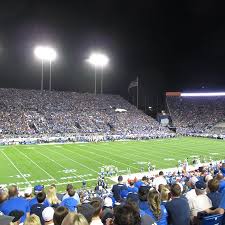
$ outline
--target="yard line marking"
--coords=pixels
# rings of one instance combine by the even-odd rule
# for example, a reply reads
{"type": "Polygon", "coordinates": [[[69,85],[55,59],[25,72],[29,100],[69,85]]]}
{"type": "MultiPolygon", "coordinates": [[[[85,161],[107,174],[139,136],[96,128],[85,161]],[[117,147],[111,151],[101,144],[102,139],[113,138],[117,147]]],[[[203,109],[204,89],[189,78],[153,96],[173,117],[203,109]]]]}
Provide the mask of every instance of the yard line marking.
{"type": "Polygon", "coordinates": [[[26,182],[27,183],[31,186],[32,186],[30,182],[25,178],[27,177],[24,177],[24,176],[21,172],[9,157],[2,151],[1,150],[2,153],[5,157],[13,166],[19,173],[23,178],[26,182]]]}
{"type": "Polygon", "coordinates": [[[14,148],[21,154],[31,161],[31,162],[39,168],[50,177],[56,181],[58,182],[57,179],[56,179],[44,169],[36,163],[29,157],[18,149],[14,147],[12,148],[14,148]]]}

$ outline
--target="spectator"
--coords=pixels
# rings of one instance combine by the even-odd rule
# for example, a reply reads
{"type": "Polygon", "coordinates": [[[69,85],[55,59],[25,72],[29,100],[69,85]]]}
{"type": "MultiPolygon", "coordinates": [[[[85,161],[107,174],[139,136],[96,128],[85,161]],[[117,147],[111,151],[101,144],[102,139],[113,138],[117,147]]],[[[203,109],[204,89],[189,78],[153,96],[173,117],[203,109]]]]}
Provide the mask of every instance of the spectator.
{"type": "Polygon", "coordinates": [[[210,199],[207,197],[206,192],[206,184],[202,181],[197,181],[195,185],[196,196],[197,197],[190,200],[192,201],[189,201],[189,205],[191,214],[191,218],[193,222],[196,217],[197,217],[198,212],[200,212],[212,207],[212,203],[210,199]]]}
{"type": "Polygon", "coordinates": [[[166,188],[165,187],[161,189],[160,195],[161,201],[161,205],[167,206],[166,205],[170,198],[170,191],[166,188]]]}
{"type": "Polygon", "coordinates": [[[18,225],[22,222],[21,219],[23,217],[24,213],[23,211],[14,210],[10,212],[9,215],[9,216],[14,217],[12,221],[13,225],[18,225]]]}
{"type": "MultiPolygon", "coordinates": [[[[59,201],[62,201],[62,199],[64,195],[60,193],[57,193],[57,189],[55,184],[53,184],[50,186],[55,188],[57,197],[59,201]]],[[[79,197],[79,196],[78,195],[78,197],[79,197]]]]}
{"type": "Polygon", "coordinates": [[[222,173],[218,173],[216,177],[216,178],[219,182],[219,190],[218,190],[221,194],[222,192],[225,187],[225,182],[224,177],[222,173]]]}
{"type": "Polygon", "coordinates": [[[118,178],[118,183],[114,185],[113,184],[112,190],[113,196],[117,202],[120,202],[122,200],[121,196],[121,192],[122,190],[126,190],[127,188],[125,184],[123,182],[123,178],[124,177],[120,176],[118,178]]]}
{"type": "Polygon", "coordinates": [[[7,200],[8,196],[8,190],[5,188],[0,188],[0,207],[2,203],[7,200]]]}
{"type": "Polygon", "coordinates": [[[165,206],[161,205],[160,194],[155,190],[150,190],[148,194],[148,198],[149,208],[144,212],[147,214],[158,224],[156,225],[167,225],[167,220],[168,214],[166,209],[165,206]]]}
{"type": "Polygon", "coordinates": [[[128,193],[131,193],[129,192],[134,193],[138,193],[138,188],[134,186],[136,185],[133,185],[136,183],[132,180],[130,180],[129,185],[127,189],[128,193]]]}
{"type": "Polygon", "coordinates": [[[91,204],[95,210],[93,214],[92,220],[90,224],[91,225],[103,225],[102,220],[101,222],[100,216],[102,212],[102,203],[100,199],[95,198],[90,202],[90,206],[91,204]]]}
{"type": "Polygon", "coordinates": [[[36,215],[34,214],[28,217],[27,218],[24,223],[24,225],[41,225],[41,223],[39,217],[36,215]]]}
{"type": "Polygon", "coordinates": [[[168,224],[177,225],[190,225],[190,211],[188,203],[186,199],[180,197],[181,195],[181,189],[179,184],[173,184],[170,191],[172,200],[168,202],[167,201],[166,208],[168,212],[168,224]]]}
{"type": "Polygon", "coordinates": [[[43,224],[48,225],[54,225],[53,219],[54,213],[54,209],[51,207],[47,207],[43,210],[42,215],[43,219],[45,223],[43,224]]]}
{"type": "Polygon", "coordinates": [[[59,206],[60,202],[60,201],[57,197],[56,192],[56,188],[52,186],[51,185],[48,189],[47,194],[47,199],[51,207],[56,208],[59,206]]]}
{"type": "Polygon", "coordinates": [[[30,209],[30,213],[31,215],[33,214],[37,215],[40,219],[42,225],[44,225],[44,221],[45,222],[42,217],[42,214],[43,210],[47,207],[44,204],[45,198],[46,200],[46,196],[45,192],[40,192],[36,195],[37,203],[33,205],[32,205],[30,209]]]}
{"type": "Polygon", "coordinates": [[[157,188],[155,189],[158,190],[160,184],[167,185],[167,182],[165,178],[164,179],[164,175],[163,171],[160,171],[159,174],[159,176],[154,179],[153,183],[153,187],[157,188]]]}
{"type": "Polygon", "coordinates": [[[104,205],[102,209],[101,218],[103,224],[106,224],[106,219],[111,218],[113,218],[113,203],[111,198],[110,197],[106,197],[104,200],[104,205]]]}
{"type": "Polygon", "coordinates": [[[32,199],[32,189],[33,188],[29,187],[25,189],[24,194],[25,199],[29,201],[30,200],[32,199]]]}
{"type": "Polygon", "coordinates": [[[147,198],[149,191],[149,187],[145,186],[141,186],[139,189],[138,194],[140,200],[139,207],[140,209],[144,211],[148,209],[149,208],[147,198]]]}
{"type": "Polygon", "coordinates": [[[79,205],[78,204],[77,211],[77,212],[83,215],[86,219],[89,224],[91,223],[93,215],[95,211],[95,208],[91,205],[88,203],[84,203],[79,205]]]}
{"type": "Polygon", "coordinates": [[[62,223],[62,225],[89,225],[87,221],[83,215],[78,213],[79,214],[75,213],[71,213],[71,211],[64,219],[62,223]]]}
{"type": "Polygon", "coordinates": [[[196,196],[195,185],[198,180],[196,176],[193,176],[189,179],[188,184],[190,189],[185,195],[186,199],[187,197],[188,202],[193,201],[191,200],[196,198],[196,196]]]}
{"type": "Polygon", "coordinates": [[[53,220],[54,225],[61,225],[63,220],[69,212],[67,208],[62,206],[60,206],[56,208],[54,213],[53,220]]]}
{"type": "Polygon", "coordinates": [[[0,206],[0,211],[2,211],[5,215],[9,215],[10,212],[14,210],[18,210],[23,212],[24,214],[21,219],[21,222],[24,222],[27,216],[29,216],[30,212],[30,209],[29,204],[24,198],[20,197],[18,197],[18,191],[17,186],[13,185],[9,187],[8,191],[9,199],[3,202],[0,206]]]}
{"type": "Polygon", "coordinates": [[[219,188],[219,182],[218,180],[214,178],[214,179],[209,180],[208,184],[208,188],[209,192],[207,195],[212,202],[213,209],[214,208],[218,208],[221,201],[221,195],[222,197],[221,193],[218,192],[219,188]]]}
{"type": "Polygon", "coordinates": [[[70,197],[68,192],[70,191],[71,192],[75,191],[73,192],[75,193],[73,197],[77,202],[77,204],[80,204],[80,198],[78,194],[74,189],[72,184],[68,184],[66,190],[67,193],[63,196],[62,201],[65,200],[65,199],[70,197]]]}
{"type": "Polygon", "coordinates": [[[64,198],[64,199],[61,203],[60,205],[65,207],[68,208],[69,211],[72,212],[76,211],[76,206],[77,208],[78,203],[74,196],[75,196],[75,192],[73,188],[69,189],[68,190],[68,197],[64,198]]]}

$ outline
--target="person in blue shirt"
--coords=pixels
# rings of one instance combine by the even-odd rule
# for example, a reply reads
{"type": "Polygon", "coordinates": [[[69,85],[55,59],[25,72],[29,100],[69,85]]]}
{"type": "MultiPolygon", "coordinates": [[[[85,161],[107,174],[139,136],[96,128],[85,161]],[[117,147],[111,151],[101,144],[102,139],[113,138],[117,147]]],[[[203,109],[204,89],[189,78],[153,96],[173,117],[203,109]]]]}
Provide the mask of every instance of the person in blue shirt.
{"type": "Polygon", "coordinates": [[[148,193],[149,191],[149,187],[145,186],[141,186],[139,189],[138,193],[139,201],[140,199],[139,206],[140,210],[147,210],[149,207],[147,199],[148,193]]]}
{"type": "Polygon", "coordinates": [[[148,209],[144,210],[146,214],[148,214],[157,224],[158,225],[168,225],[167,221],[168,215],[167,211],[165,207],[166,206],[161,205],[160,194],[155,190],[150,190],[148,194],[148,201],[149,205],[148,209]]]}
{"type": "Polygon", "coordinates": [[[71,212],[77,211],[77,209],[78,201],[74,199],[75,191],[74,189],[69,189],[68,192],[69,197],[63,200],[60,205],[65,207],[71,212]]]}
{"type": "Polygon", "coordinates": [[[127,189],[128,193],[138,193],[138,188],[134,186],[134,182],[132,179],[129,183],[129,185],[127,189]]]}
{"type": "Polygon", "coordinates": [[[20,221],[22,224],[25,220],[28,215],[29,217],[30,211],[30,209],[28,201],[23,198],[19,197],[18,196],[18,190],[16,185],[12,185],[11,187],[10,185],[8,192],[9,196],[8,200],[4,201],[0,206],[0,211],[6,215],[9,215],[11,211],[15,210],[22,211],[24,214],[21,219],[20,221]]]}
{"type": "MultiPolygon", "coordinates": [[[[38,193],[43,192],[44,192],[44,186],[42,185],[36,185],[34,188],[34,193],[35,197],[30,200],[28,200],[29,202],[30,209],[33,205],[38,204],[38,202],[37,197],[36,197],[38,193]]],[[[45,199],[43,203],[43,204],[45,207],[49,207],[50,205],[50,204],[46,198],[45,199]]]]}
{"type": "Polygon", "coordinates": [[[213,209],[214,208],[218,208],[222,197],[222,194],[218,192],[219,186],[219,182],[218,180],[214,178],[214,179],[209,180],[208,184],[208,188],[210,192],[207,195],[212,202],[213,209]]]}
{"type": "Polygon", "coordinates": [[[218,173],[216,177],[216,178],[219,182],[219,191],[221,194],[224,189],[225,187],[225,182],[224,177],[222,173],[218,173]]]}
{"type": "Polygon", "coordinates": [[[127,187],[124,183],[123,185],[123,177],[121,176],[118,177],[118,183],[114,185],[113,184],[112,190],[113,196],[117,202],[123,201],[122,200],[121,195],[121,191],[128,188],[127,187]]]}

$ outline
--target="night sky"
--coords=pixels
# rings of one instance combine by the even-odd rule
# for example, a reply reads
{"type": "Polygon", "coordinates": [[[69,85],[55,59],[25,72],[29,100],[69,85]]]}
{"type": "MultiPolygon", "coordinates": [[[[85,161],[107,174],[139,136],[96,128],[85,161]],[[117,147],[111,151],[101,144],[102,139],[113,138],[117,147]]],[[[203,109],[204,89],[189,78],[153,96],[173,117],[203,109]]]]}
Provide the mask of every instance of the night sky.
{"type": "MultiPolygon", "coordinates": [[[[20,0],[15,1],[9,0],[0,2],[0,87],[8,87],[34,89],[40,88],[41,66],[40,62],[34,57],[33,52],[35,45],[42,44],[48,44],[56,48],[58,53],[57,61],[53,64],[52,79],[52,88],[58,90],[72,90],[82,92],[92,92],[94,88],[94,69],[84,61],[92,51],[99,50],[107,54],[111,60],[109,66],[104,73],[104,91],[108,93],[119,94],[128,99],[127,89],[130,81],[139,76],[140,80],[140,99],[143,106],[145,96],[149,105],[156,105],[156,95],[160,104],[164,91],[211,90],[225,90],[225,16],[223,4],[216,1],[205,0],[201,1],[165,1],[157,0],[153,1],[99,0],[50,1],[20,0]]],[[[48,89],[48,66],[45,65],[45,88],[48,89]]],[[[100,91],[100,81],[98,87],[100,91]]]]}

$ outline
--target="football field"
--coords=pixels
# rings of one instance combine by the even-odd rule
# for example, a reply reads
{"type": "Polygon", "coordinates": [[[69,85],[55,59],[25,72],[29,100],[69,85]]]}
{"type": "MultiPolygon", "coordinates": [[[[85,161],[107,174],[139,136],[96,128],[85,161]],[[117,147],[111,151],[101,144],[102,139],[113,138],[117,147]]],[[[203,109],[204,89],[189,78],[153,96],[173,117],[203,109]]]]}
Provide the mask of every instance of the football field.
{"type": "Polygon", "coordinates": [[[73,183],[77,188],[81,188],[83,180],[87,181],[87,187],[95,186],[98,175],[102,168],[113,167],[118,169],[118,174],[126,174],[129,169],[131,173],[139,173],[141,168],[147,171],[147,166],[148,162],[156,166],[156,169],[177,167],[177,160],[183,160],[188,157],[190,161],[195,156],[199,156],[208,161],[210,158],[215,159],[225,159],[225,141],[212,139],[202,138],[180,137],[181,138],[161,139],[142,141],[122,141],[114,142],[92,143],[60,144],[24,145],[0,146],[0,184],[16,184],[21,188],[31,185],[40,184],[48,185],[49,184],[56,184],[60,190],[64,190],[67,183],[73,183]]]}

